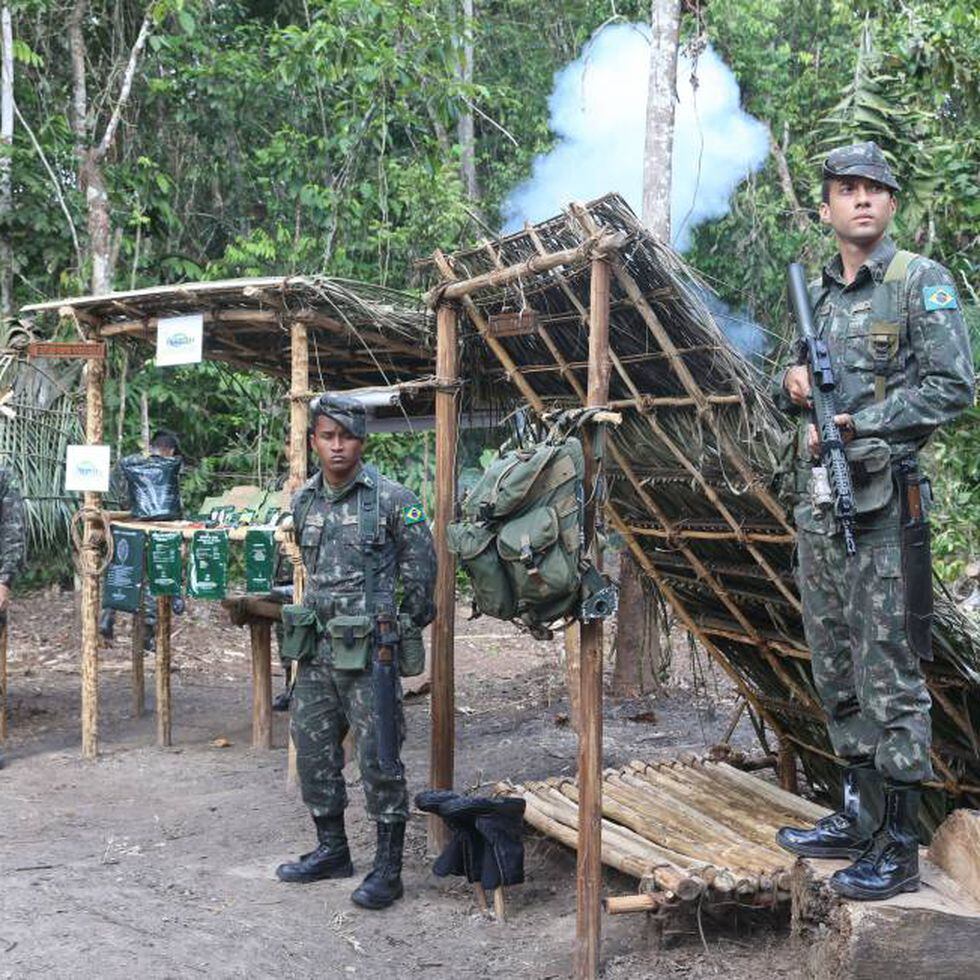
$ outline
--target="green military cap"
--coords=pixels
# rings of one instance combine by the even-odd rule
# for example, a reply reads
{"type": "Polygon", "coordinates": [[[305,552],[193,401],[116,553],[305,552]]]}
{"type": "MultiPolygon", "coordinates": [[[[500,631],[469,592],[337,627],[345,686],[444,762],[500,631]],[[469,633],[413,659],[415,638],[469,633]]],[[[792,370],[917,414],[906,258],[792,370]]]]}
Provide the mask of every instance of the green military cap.
{"type": "Polygon", "coordinates": [[[312,400],[310,407],[311,415],[325,415],[346,429],[357,439],[364,440],[366,436],[366,413],[364,405],[355,398],[337,393],[325,393],[312,400]]]}
{"type": "Polygon", "coordinates": [[[835,178],[857,176],[864,177],[889,188],[894,191],[899,191],[900,187],[891,170],[880,147],[872,140],[837,148],[830,152],[823,164],[823,177],[835,178]]]}

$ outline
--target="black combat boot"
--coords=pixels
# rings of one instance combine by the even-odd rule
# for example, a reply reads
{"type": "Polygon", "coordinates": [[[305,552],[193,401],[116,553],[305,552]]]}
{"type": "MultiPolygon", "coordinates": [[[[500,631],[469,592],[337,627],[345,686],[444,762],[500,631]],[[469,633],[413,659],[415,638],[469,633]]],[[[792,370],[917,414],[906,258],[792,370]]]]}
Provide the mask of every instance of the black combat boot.
{"type": "Polygon", "coordinates": [[[869,760],[849,765],[843,773],[843,809],[819,820],[811,830],[785,827],[778,831],[776,839],[780,846],[797,855],[814,858],[857,858],[866,849],[879,826],[883,815],[882,777],[869,760]]]}
{"type": "Polygon", "coordinates": [[[921,790],[919,783],[885,783],[885,815],[883,823],[865,852],[849,867],[834,873],[830,880],[831,887],[844,897],[857,900],[880,900],[892,897],[902,892],[918,891],[919,883],[918,852],[919,845],[917,824],[921,790]]]}
{"type": "Polygon", "coordinates": [[[115,611],[109,608],[105,608],[101,610],[98,623],[98,631],[100,636],[105,640],[112,641],[114,637],[114,631],[115,611]]]}
{"type": "Polygon", "coordinates": [[[311,852],[301,855],[298,861],[281,864],[276,871],[276,875],[281,881],[293,883],[305,883],[328,879],[351,877],[354,873],[344,827],[343,815],[337,816],[313,816],[317,830],[318,846],[311,852]]]}
{"type": "Polygon", "coordinates": [[[290,707],[291,693],[288,687],[273,699],[271,707],[273,712],[288,712],[290,707]]]}
{"type": "Polygon", "coordinates": [[[351,896],[352,901],[363,908],[378,910],[386,908],[402,897],[404,892],[401,876],[405,828],[405,822],[386,823],[381,822],[377,823],[377,848],[373,869],[351,896]]]}

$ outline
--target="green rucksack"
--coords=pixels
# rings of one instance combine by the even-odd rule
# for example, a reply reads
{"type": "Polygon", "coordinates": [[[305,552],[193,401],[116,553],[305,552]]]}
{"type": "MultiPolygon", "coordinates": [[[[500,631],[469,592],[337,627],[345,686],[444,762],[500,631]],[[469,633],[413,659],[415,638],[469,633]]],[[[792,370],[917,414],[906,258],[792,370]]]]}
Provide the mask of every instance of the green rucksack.
{"type": "Polygon", "coordinates": [[[555,431],[543,442],[529,448],[509,451],[497,458],[468,493],[462,504],[462,519],[448,527],[448,547],[457,556],[471,580],[476,611],[504,620],[516,619],[538,632],[560,619],[580,617],[583,594],[596,596],[603,591],[605,598],[594,605],[598,611],[595,617],[608,615],[615,607],[615,592],[588,561],[583,560],[583,492],[584,458],[580,440],[555,431]]]}

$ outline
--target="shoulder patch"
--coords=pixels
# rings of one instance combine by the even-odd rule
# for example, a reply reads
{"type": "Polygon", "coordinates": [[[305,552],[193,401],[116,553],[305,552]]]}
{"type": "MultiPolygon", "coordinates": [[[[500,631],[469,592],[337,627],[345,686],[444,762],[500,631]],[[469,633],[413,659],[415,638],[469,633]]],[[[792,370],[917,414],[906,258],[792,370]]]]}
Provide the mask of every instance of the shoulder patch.
{"type": "Polygon", "coordinates": [[[925,311],[948,310],[958,309],[958,299],[956,289],[953,285],[923,286],[923,296],[925,311]]]}
{"type": "Polygon", "coordinates": [[[423,522],[427,519],[424,511],[419,505],[410,505],[402,508],[402,516],[404,525],[409,526],[423,522]]]}

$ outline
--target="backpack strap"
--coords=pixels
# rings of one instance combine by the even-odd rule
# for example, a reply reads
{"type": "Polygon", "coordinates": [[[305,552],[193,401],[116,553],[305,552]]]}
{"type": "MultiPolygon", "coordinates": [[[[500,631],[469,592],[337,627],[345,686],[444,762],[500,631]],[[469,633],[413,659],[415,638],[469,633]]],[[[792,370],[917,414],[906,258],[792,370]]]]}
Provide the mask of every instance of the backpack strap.
{"type": "Polygon", "coordinates": [[[380,476],[376,468],[366,464],[365,471],[371,483],[369,488],[362,483],[358,489],[358,524],[361,549],[366,560],[365,569],[365,607],[367,615],[374,616],[375,588],[380,552],[381,541],[379,533],[380,525],[379,505],[380,501],[380,476]]]}
{"type": "Polygon", "coordinates": [[[907,306],[904,286],[910,265],[918,257],[915,253],[904,250],[897,250],[887,268],[881,283],[876,286],[872,298],[872,347],[875,393],[875,403],[885,399],[889,361],[897,354],[902,326],[907,318],[907,306]]]}

